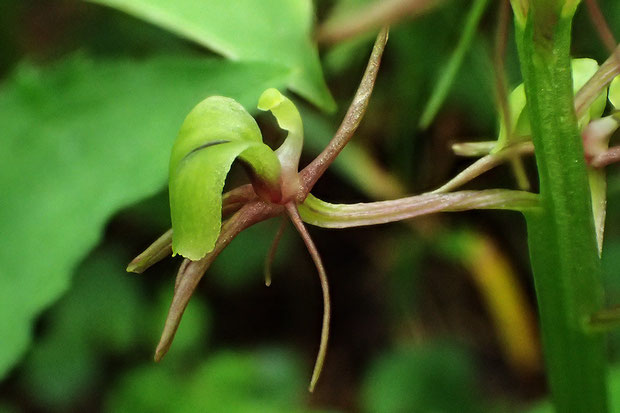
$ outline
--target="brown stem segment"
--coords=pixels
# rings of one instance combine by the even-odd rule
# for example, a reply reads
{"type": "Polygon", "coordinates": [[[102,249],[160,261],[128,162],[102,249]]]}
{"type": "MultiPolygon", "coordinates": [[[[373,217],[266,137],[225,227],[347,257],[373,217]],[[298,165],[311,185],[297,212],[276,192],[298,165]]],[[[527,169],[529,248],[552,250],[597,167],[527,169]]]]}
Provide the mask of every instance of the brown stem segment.
{"type": "MultiPolygon", "coordinates": [[[[161,260],[172,255],[172,238],[173,230],[169,229],[154,242],[128,264],[126,271],[140,274],[161,260]]],[[[222,204],[223,204],[222,213],[223,219],[236,212],[247,203],[258,198],[253,190],[252,185],[247,184],[234,189],[224,194],[222,204]]]]}
{"type": "Polygon", "coordinates": [[[293,202],[285,205],[286,211],[303,240],[315,264],[320,280],[322,290],[324,311],[323,316],[320,345],[312,375],[311,381],[309,387],[309,391],[313,392],[323,367],[327,349],[329,334],[331,311],[331,305],[328,280],[321,258],[316,247],[303,223],[296,206],[293,202]]]}
{"type": "Polygon", "coordinates": [[[319,28],[316,38],[319,43],[337,43],[382,26],[393,24],[406,18],[413,18],[433,9],[440,4],[443,0],[382,0],[373,2],[356,13],[352,14],[346,20],[337,18],[329,20],[319,28]]]}
{"type": "Polygon", "coordinates": [[[265,284],[268,288],[271,284],[272,280],[272,272],[271,270],[275,255],[281,239],[283,235],[284,231],[286,227],[287,221],[283,215],[281,223],[276,233],[269,251],[265,260],[264,270],[265,280],[265,284]]]}
{"type": "Polygon", "coordinates": [[[524,142],[512,145],[498,152],[489,154],[477,160],[449,181],[437,189],[430,193],[435,194],[449,192],[467,183],[476,177],[501,164],[507,160],[513,159],[523,154],[528,154],[533,152],[533,144],[530,142],[524,142]]]}
{"type": "Polygon", "coordinates": [[[586,5],[592,21],[594,27],[597,31],[601,39],[608,50],[613,53],[617,43],[611,30],[596,0],[586,0],[586,5]]]}
{"type": "Polygon", "coordinates": [[[197,261],[184,260],[180,268],[176,279],[173,299],[167,317],[162,335],[154,356],[155,362],[160,361],[170,348],[184,312],[192,295],[205,272],[219,254],[240,232],[256,223],[281,214],[284,209],[280,206],[259,201],[255,201],[244,206],[232,217],[223,224],[221,232],[214,249],[203,258],[197,261]]]}
{"type": "Polygon", "coordinates": [[[384,49],[387,42],[389,29],[385,27],[380,32],[377,37],[365,72],[356,93],[338,130],[330,142],[322,152],[307,166],[300,172],[303,189],[302,190],[305,195],[309,193],[314,185],[327,169],[350,140],[357,129],[365,113],[371,95],[374,87],[384,49]]]}

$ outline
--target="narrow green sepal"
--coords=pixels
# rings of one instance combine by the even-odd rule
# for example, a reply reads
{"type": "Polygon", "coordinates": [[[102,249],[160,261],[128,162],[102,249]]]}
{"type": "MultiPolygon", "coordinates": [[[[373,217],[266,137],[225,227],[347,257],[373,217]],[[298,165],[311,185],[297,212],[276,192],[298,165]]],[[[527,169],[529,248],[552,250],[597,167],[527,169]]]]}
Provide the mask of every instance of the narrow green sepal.
{"type": "Polygon", "coordinates": [[[172,229],[168,230],[154,242],[143,252],[131,261],[127,266],[126,271],[141,274],[147,269],[161,260],[171,255],[172,229]]]}
{"type": "Polygon", "coordinates": [[[191,260],[198,260],[214,249],[221,227],[222,193],[226,177],[234,160],[239,156],[251,170],[254,179],[258,179],[267,187],[277,188],[279,184],[280,164],[274,152],[263,143],[260,131],[254,119],[241,105],[232,99],[219,96],[211,96],[200,103],[187,115],[172,149],[170,161],[170,177],[169,184],[171,215],[173,231],[172,247],[174,255],[179,254],[191,260]]]}

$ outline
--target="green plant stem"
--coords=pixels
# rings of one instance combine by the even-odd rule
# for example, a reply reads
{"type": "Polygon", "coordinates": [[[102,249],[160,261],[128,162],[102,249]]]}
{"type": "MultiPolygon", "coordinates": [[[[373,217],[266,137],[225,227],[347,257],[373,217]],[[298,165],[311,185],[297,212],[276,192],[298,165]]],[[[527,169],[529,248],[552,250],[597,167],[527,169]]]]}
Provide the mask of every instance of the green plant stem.
{"type": "Polygon", "coordinates": [[[590,316],[601,308],[603,300],[600,261],[598,256],[584,153],[574,108],[569,54],[572,14],[560,11],[563,1],[532,0],[525,27],[517,23],[517,36],[540,183],[541,210],[526,213],[531,260],[541,321],[542,338],[552,396],[557,412],[608,412],[605,343],[602,335],[588,333],[585,325],[590,316]]]}

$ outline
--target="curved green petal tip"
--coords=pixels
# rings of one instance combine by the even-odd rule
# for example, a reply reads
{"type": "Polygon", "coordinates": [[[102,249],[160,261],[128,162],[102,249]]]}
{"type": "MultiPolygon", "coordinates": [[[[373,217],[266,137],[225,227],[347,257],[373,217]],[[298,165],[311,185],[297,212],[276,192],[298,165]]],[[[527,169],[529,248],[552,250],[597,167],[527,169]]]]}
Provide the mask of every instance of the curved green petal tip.
{"type": "Polygon", "coordinates": [[[267,111],[276,106],[280,104],[286,97],[280,93],[277,89],[273,88],[269,88],[263,92],[259,99],[257,107],[261,110],[267,111]]]}
{"type": "Polygon", "coordinates": [[[199,260],[214,248],[221,229],[222,192],[226,177],[234,160],[239,156],[253,169],[256,176],[274,185],[279,182],[280,164],[273,151],[263,143],[260,131],[254,119],[239,103],[232,99],[219,96],[213,96],[204,100],[191,110],[183,123],[172,149],[170,160],[169,194],[173,232],[172,245],[173,253],[181,255],[191,260],[199,260]]]}
{"type": "Polygon", "coordinates": [[[276,119],[280,127],[289,132],[287,137],[283,143],[276,151],[277,155],[282,167],[282,175],[284,180],[292,186],[287,192],[294,192],[295,183],[297,175],[299,162],[303,146],[303,125],[300,114],[293,102],[277,90],[273,88],[265,90],[259,99],[258,108],[262,110],[270,110],[276,119]]]}
{"type": "Polygon", "coordinates": [[[270,110],[273,114],[281,128],[286,130],[296,136],[301,138],[303,143],[303,129],[301,117],[296,107],[293,102],[276,89],[271,88],[264,91],[260,97],[257,108],[264,111],[270,110]]]}

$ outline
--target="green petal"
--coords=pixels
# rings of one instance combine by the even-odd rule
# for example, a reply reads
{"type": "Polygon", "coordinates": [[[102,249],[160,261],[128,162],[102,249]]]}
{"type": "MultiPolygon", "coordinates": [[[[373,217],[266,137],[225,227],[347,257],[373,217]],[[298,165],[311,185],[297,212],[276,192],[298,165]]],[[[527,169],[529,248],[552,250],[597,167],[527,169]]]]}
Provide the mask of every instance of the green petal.
{"type": "Polygon", "coordinates": [[[234,160],[239,156],[253,169],[255,176],[273,186],[279,183],[280,165],[278,159],[271,149],[262,142],[260,131],[254,120],[241,105],[232,99],[213,95],[196,106],[185,119],[173,148],[170,161],[170,179],[169,184],[171,215],[173,231],[172,249],[174,254],[179,254],[191,260],[198,260],[214,249],[221,227],[222,193],[226,177],[234,160]]]}
{"type": "MultiPolygon", "coordinates": [[[[501,122],[497,145],[492,152],[497,152],[510,144],[510,138],[517,138],[531,134],[528,113],[526,109],[527,104],[523,82],[510,93],[509,102],[511,117],[512,133],[509,135],[505,129],[505,122],[501,122]]],[[[584,84],[595,74],[599,67],[598,63],[595,60],[588,58],[571,59],[571,64],[573,83],[573,90],[575,94],[579,91],[584,84]]],[[[581,130],[593,119],[600,118],[605,108],[606,102],[606,92],[602,92],[591,105],[589,109],[586,113],[578,122],[581,130]]],[[[616,103],[620,104],[620,89],[617,93],[616,103]]],[[[610,90],[610,100],[612,99],[610,90]]]]}
{"type": "MultiPolygon", "coordinates": [[[[571,63],[573,82],[573,90],[575,95],[584,84],[595,74],[599,67],[598,63],[594,60],[589,58],[581,58],[579,59],[572,59],[571,63]]],[[[602,92],[591,105],[588,111],[579,121],[579,124],[581,129],[587,125],[591,121],[589,120],[600,118],[605,108],[606,102],[606,92],[602,92]]]]}
{"type": "Polygon", "coordinates": [[[280,127],[289,132],[286,139],[282,144],[275,152],[279,160],[282,170],[282,178],[283,184],[281,189],[283,199],[289,199],[295,195],[299,187],[299,177],[298,173],[300,156],[302,151],[304,138],[303,133],[303,125],[301,117],[296,107],[292,101],[283,95],[277,89],[271,88],[265,91],[259,99],[258,108],[265,111],[270,110],[276,119],[280,127]]]}
{"type": "Polygon", "coordinates": [[[277,89],[271,88],[265,91],[259,99],[258,108],[265,111],[270,110],[276,119],[280,127],[289,132],[288,136],[280,147],[276,152],[280,160],[283,165],[288,164],[296,173],[303,145],[303,125],[300,114],[292,101],[282,94],[277,89]]]}
{"type": "Polygon", "coordinates": [[[616,110],[620,109],[620,76],[616,76],[611,83],[610,87],[609,88],[609,99],[616,110]]]}

